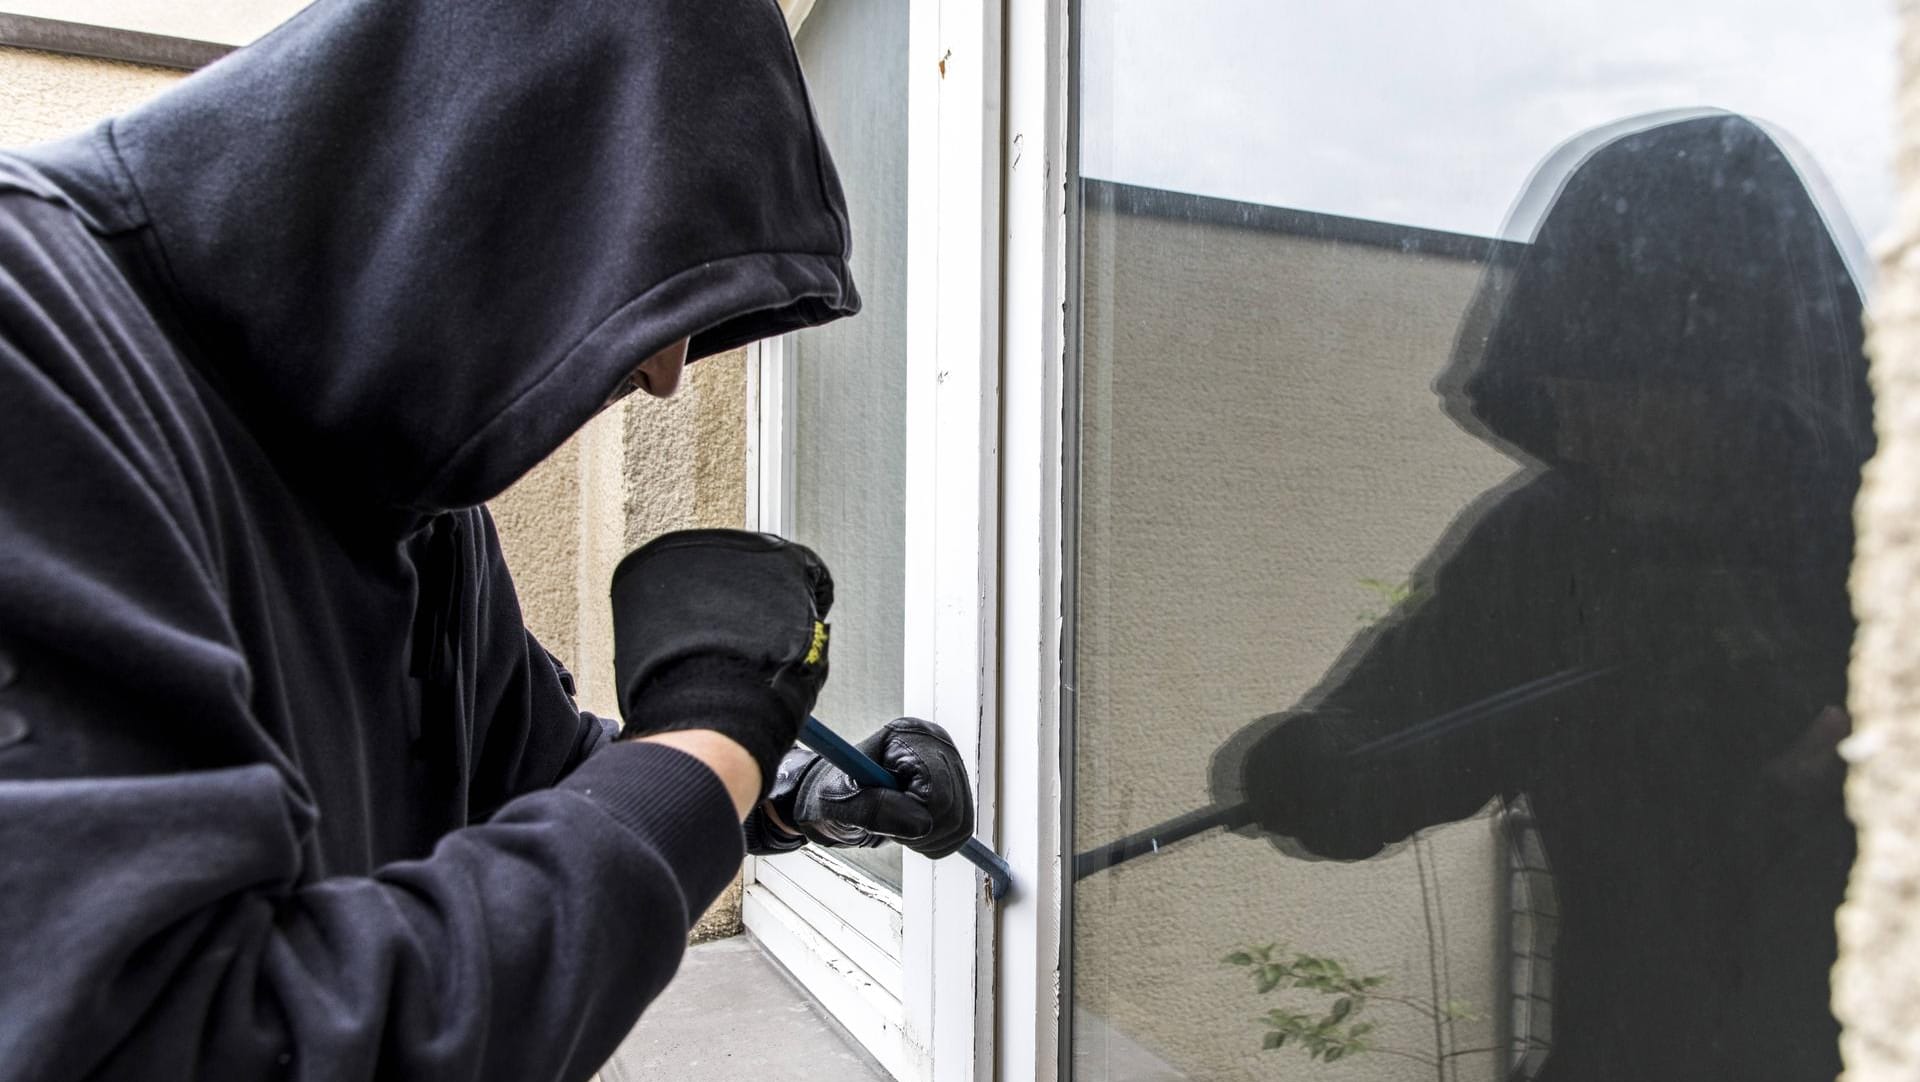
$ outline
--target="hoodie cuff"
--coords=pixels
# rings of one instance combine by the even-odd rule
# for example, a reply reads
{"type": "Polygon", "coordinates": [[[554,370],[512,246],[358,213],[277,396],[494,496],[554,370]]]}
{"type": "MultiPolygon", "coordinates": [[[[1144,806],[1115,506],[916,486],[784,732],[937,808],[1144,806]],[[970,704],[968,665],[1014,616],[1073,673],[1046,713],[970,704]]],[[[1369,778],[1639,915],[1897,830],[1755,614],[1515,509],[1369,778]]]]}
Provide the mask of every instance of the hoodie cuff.
{"type": "Polygon", "coordinates": [[[651,848],[679,879],[692,922],[731,881],[744,855],[742,834],[731,797],[717,775],[696,757],[662,744],[627,741],[606,747],[591,756],[555,787],[583,794],[651,848]]]}

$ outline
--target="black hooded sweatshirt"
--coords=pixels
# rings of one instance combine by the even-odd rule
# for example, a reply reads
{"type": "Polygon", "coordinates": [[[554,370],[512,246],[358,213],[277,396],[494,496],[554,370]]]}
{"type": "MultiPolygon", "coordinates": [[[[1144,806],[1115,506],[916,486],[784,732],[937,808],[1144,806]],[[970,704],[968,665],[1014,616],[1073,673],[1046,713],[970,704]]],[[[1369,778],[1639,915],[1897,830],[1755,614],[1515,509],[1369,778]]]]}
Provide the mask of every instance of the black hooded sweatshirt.
{"type": "Polygon", "coordinates": [[[642,358],[686,335],[694,358],[857,310],[843,203],[774,0],[326,0],[134,112],[72,139],[0,157],[0,951],[0,1079],[577,1079],[596,1069],[677,967],[688,927],[737,867],[742,838],[724,787],[693,758],[657,745],[616,744],[568,699],[558,665],[527,635],[483,501],[497,494],[590,419],[642,358]]]}

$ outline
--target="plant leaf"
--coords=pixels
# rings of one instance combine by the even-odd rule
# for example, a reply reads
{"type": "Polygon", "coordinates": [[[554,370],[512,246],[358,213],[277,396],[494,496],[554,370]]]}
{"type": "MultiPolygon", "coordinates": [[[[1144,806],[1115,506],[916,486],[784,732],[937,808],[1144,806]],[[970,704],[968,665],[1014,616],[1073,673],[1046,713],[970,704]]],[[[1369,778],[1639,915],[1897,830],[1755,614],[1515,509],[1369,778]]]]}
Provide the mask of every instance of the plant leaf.
{"type": "Polygon", "coordinates": [[[1280,1031],[1270,1031],[1265,1035],[1262,1045],[1263,1050],[1275,1050],[1282,1046],[1286,1038],[1286,1034],[1280,1031]]]}
{"type": "Polygon", "coordinates": [[[1333,1004],[1330,1014],[1331,1021],[1335,1023],[1341,1022],[1351,1014],[1354,1004],[1352,998],[1342,997],[1333,1004]]]}
{"type": "Polygon", "coordinates": [[[1229,964],[1239,966],[1246,966],[1252,964],[1252,957],[1246,951],[1236,951],[1229,954],[1222,959],[1223,964],[1229,964]]]}

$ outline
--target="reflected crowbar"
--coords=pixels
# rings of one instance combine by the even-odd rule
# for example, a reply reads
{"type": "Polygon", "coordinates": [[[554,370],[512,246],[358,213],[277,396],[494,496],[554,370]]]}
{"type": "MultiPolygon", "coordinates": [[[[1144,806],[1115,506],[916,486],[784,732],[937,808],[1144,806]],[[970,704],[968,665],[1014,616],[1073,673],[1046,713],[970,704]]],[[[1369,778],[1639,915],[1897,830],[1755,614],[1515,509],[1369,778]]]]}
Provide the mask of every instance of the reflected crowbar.
{"type": "MultiPolygon", "coordinates": [[[[1344,753],[1347,758],[1395,754],[1608,674],[1613,666],[1597,669],[1567,669],[1517,685],[1358,746],[1344,753]]],[[[1251,824],[1255,819],[1248,801],[1230,805],[1214,804],[1184,814],[1074,856],[1072,874],[1078,880],[1198,834],[1221,827],[1231,831],[1251,824]]]]}

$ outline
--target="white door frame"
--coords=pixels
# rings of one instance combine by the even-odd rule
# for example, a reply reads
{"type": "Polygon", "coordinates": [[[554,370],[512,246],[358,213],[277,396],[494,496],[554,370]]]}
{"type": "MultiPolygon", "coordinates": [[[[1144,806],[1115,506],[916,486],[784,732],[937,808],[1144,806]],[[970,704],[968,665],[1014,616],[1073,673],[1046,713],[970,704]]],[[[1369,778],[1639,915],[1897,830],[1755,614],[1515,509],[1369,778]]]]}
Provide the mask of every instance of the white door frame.
{"type": "MultiPolygon", "coordinates": [[[[978,835],[993,838],[995,777],[977,766],[994,762],[994,676],[998,445],[999,11],[976,3],[941,0],[911,5],[908,52],[907,367],[904,710],[942,724],[976,764],[978,835]]],[[[956,859],[935,863],[904,853],[901,894],[893,896],[824,854],[803,852],[748,861],[743,909],[746,925],[886,1069],[903,1082],[975,1082],[991,1073],[994,915],[972,867],[956,859]]],[[[783,343],[767,342],[752,350],[749,520],[758,529],[783,530],[791,504],[792,394],[783,343]]]]}
{"type": "MultiPolygon", "coordinates": [[[[976,749],[977,836],[995,843],[997,797],[997,600],[999,437],[1001,7],[963,0],[922,0],[911,5],[908,115],[909,131],[908,305],[907,708],[942,724],[964,748],[976,749]]],[[[903,966],[909,986],[909,1029],[928,1033],[931,1077],[946,1082],[991,1078],[993,1061],[996,907],[984,894],[982,876],[966,862],[911,860],[906,869],[908,896],[928,899],[927,918],[906,921],[903,966]]]]}
{"type": "Polygon", "coordinates": [[[1062,703],[1067,523],[1069,408],[1067,313],[1070,307],[1068,214],[1077,180],[1070,155],[1070,0],[1004,0],[1004,73],[1001,397],[999,724],[1001,736],[999,810],[1001,851],[1011,865],[1018,891],[1000,911],[995,1076],[1004,1082],[1050,1082],[1063,1077],[1062,1012],[1068,989],[1063,916],[1072,884],[1063,880],[1063,802],[1068,797],[1062,703]]]}
{"type": "MultiPolygon", "coordinates": [[[[909,24],[908,119],[905,709],[939,723],[976,756],[977,836],[997,845],[1013,866],[1016,893],[998,908],[985,901],[979,873],[957,858],[935,863],[905,853],[901,894],[891,895],[816,852],[748,861],[743,909],[747,926],[883,1066],[904,1082],[974,1082],[1057,1078],[1061,944],[1059,683],[1067,145],[1067,0],[913,0],[909,24]]],[[[782,531],[791,505],[792,396],[783,342],[761,343],[749,352],[749,525],[782,531]]]]}

